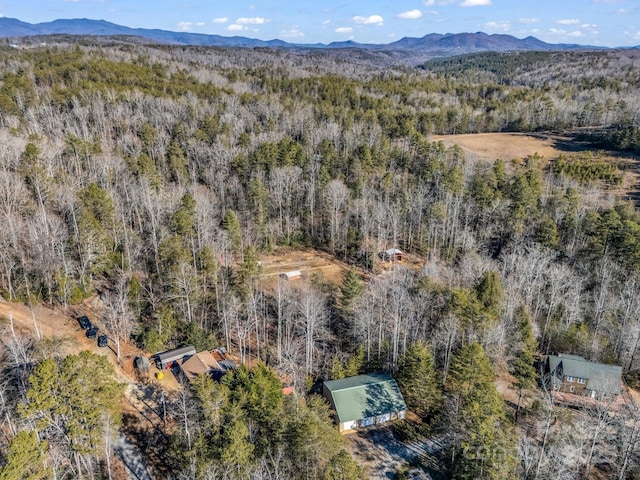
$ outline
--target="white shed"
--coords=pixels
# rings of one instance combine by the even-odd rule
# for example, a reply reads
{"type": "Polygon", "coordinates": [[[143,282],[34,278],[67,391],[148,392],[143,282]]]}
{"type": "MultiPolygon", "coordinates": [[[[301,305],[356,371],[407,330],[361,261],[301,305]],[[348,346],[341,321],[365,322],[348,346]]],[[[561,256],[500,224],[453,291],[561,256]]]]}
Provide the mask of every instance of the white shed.
{"type": "Polygon", "coordinates": [[[295,280],[301,278],[302,274],[303,273],[299,270],[295,270],[287,272],[281,274],[281,278],[285,280],[290,281],[295,280]]]}

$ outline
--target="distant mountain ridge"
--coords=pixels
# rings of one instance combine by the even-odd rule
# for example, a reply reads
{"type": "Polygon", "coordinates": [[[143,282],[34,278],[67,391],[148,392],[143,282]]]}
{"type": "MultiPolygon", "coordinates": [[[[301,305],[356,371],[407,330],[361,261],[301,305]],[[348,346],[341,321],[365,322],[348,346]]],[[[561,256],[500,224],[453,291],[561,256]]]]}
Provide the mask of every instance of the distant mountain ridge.
{"type": "Polygon", "coordinates": [[[130,28],[102,20],[80,19],[60,19],[45,23],[32,24],[11,18],[0,17],[0,38],[11,38],[61,34],[111,36],[135,36],[161,43],[183,45],[231,47],[305,48],[312,49],[324,48],[335,49],[354,48],[377,51],[392,51],[431,52],[435,54],[457,54],[487,51],[594,49],[598,47],[570,44],[549,44],[531,36],[521,39],[505,34],[468,33],[450,34],[428,34],[420,38],[405,37],[389,44],[361,44],[353,41],[335,42],[328,44],[295,44],[276,39],[267,41],[239,36],[228,37],[219,35],[169,31],[156,29],[130,28]]]}

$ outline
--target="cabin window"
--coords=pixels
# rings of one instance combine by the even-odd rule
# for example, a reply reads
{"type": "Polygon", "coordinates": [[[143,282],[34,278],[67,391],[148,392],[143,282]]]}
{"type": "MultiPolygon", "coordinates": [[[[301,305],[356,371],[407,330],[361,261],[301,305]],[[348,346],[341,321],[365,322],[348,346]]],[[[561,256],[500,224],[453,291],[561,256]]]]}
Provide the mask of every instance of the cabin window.
{"type": "Polygon", "coordinates": [[[575,377],[571,376],[567,376],[566,379],[567,382],[573,382],[575,381],[575,377]]]}
{"type": "Polygon", "coordinates": [[[569,390],[572,394],[573,392],[574,394],[575,388],[574,386],[570,386],[569,390]]]}
{"type": "Polygon", "coordinates": [[[586,379],[582,378],[578,378],[577,381],[577,383],[581,384],[585,384],[586,383],[586,379]]]}

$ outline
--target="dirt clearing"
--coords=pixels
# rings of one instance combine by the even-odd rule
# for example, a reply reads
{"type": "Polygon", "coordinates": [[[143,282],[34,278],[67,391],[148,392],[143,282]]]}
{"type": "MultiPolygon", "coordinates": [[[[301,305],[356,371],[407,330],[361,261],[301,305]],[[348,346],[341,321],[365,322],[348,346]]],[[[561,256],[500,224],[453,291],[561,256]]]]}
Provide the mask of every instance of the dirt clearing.
{"type": "Polygon", "coordinates": [[[118,362],[116,347],[111,338],[107,348],[98,348],[96,339],[90,339],[86,337],[86,333],[75,318],[80,315],[87,315],[92,323],[96,324],[100,328],[99,333],[106,333],[97,313],[99,301],[96,296],[86,300],[80,305],[72,307],[72,311],[63,310],[57,307],[52,308],[41,305],[30,308],[26,305],[19,303],[0,301],[0,325],[7,329],[6,335],[12,335],[11,330],[17,335],[23,335],[30,336],[36,339],[47,339],[49,347],[55,350],[56,355],[66,356],[88,350],[98,354],[107,356],[116,368],[116,375],[119,381],[131,383],[133,374],[133,360],[136,356],[145,354],[131,343],[120,342],[121,358],[118,362]]]}
{"type": "Polygon", "coordinates": [[[279,278],[284,275],[291,272],[297,272],[301,275],[292,276],[289,281],[293,284],[311,278],[315,275],[320,275],[322,279],[337,285],[341,284],[344,275],[349,268],[348,264],[337,259],[329,254],[315,250],[308,250],[304,251],[297,250],[293,251],[284,251],[280,253],[261,257],[261,283],[264,289],[275,289],[279,278]]]}

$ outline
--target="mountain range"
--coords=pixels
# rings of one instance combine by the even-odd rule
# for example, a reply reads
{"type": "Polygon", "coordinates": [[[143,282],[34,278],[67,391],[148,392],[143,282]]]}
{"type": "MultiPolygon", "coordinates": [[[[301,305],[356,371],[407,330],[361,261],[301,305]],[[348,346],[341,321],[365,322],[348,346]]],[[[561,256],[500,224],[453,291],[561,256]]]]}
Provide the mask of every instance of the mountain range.
{"type": "Polygon", "coordinates": [[[163,44],[253,48],[257,47],[278,48],[337,49],[354,48],[373,51],[418,52],[432,56],[445,56],[486,51],[500,51],[533,50],[540,51],[592,49],[600,48],[569,44],[549,44],[531,36],[521,39],[505,34],[488,34],[481,32],[474,33],[442,34],[431,33],[420,38],[405,37],[397,41],[386,44],[361,44],[353,41],[335,42],[328,44],[300,44],[290,43],[277,39],[267,41],[239,36],[228,37],[219,35],[169,31],[156,29],[131,28],[102,20],[80,19],[60,19],[49,22],[32,24],[11,18],[0,17],[0,38],[13,38],[64,34],[71,35],[115,36],[140,37],[147,40],[163,44]]]}

